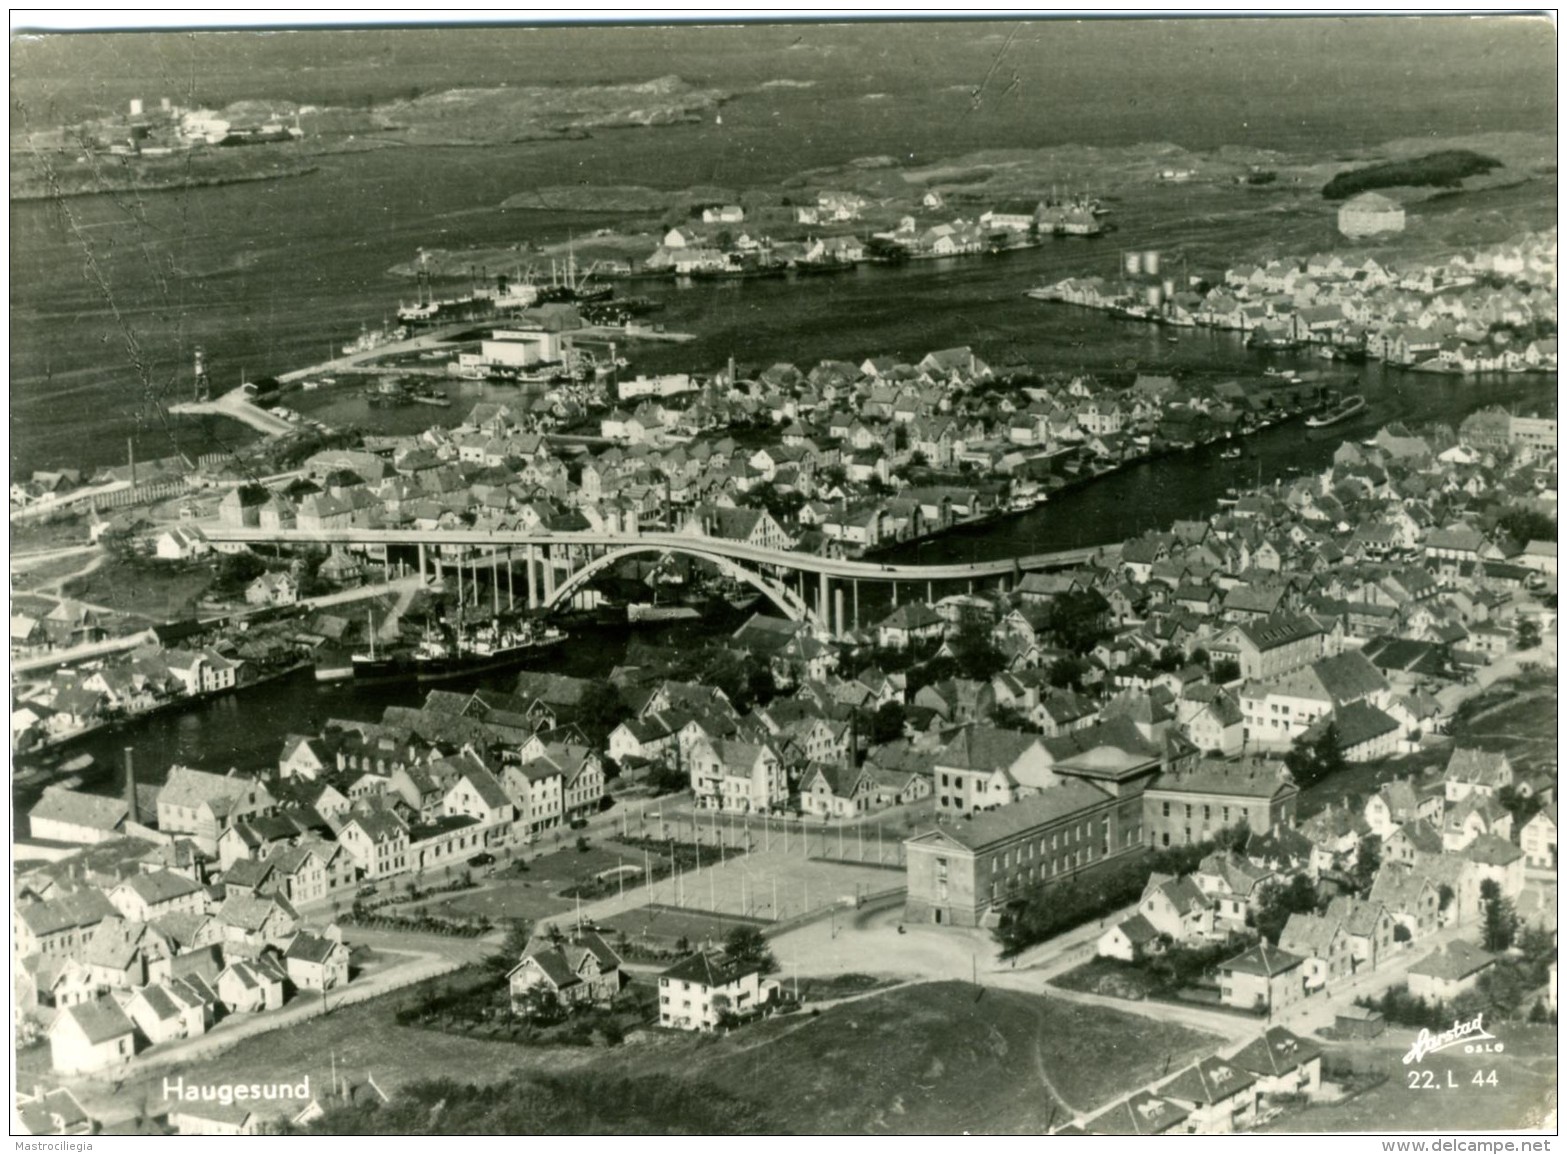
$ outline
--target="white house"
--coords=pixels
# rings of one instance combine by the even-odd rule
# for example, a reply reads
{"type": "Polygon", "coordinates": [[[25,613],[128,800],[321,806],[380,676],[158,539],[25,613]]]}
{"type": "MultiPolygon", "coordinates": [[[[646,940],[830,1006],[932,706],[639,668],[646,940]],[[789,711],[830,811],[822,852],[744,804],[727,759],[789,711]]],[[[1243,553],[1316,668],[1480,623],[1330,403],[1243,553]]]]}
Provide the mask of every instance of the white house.
{"type": "Polygon", "coordinates": [[[719,1026],[722,1015],[729,1014],[744,1017],[764,1007],[778,988],[778,983],[764,980],[759,963],[737,963],[717,953],[698,953],[682,961],[661,974],[659,981],[660,1025],[676,1029],[710,1031],[719,1026]]]}

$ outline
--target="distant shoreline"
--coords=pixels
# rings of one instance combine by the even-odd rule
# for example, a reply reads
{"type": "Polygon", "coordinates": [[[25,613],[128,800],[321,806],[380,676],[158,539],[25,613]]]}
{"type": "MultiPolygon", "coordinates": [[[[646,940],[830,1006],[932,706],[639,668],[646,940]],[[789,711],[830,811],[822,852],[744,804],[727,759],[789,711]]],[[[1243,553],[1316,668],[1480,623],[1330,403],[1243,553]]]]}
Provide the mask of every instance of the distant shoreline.
{"type": "Polygon", "coordinates": [[[82,197],[131,193],[169,192],[195,188],[216,187],[235,184],[277,180],[311,175],[319,171],[319,165],[309,165],[296,169],[281,171],[225,175],[146,184],[128,181],[104,187],[22,191],[12,190],[9,198],[14,202],[34,202],[70,197],[82,197]]]}

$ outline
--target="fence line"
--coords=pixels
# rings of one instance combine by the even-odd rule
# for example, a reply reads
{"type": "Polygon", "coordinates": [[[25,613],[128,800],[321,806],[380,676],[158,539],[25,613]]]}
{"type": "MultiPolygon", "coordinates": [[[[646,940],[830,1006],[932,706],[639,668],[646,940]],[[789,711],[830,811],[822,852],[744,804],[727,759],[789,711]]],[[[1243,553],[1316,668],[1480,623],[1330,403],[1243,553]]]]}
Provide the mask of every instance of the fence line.
{"type": "MultiPolygon", "coordinates": [[[[625,834],[718,848],[746,849],[750,853],[779,851],[805,859],[898,868],[905,864],[904,832],[864,823],[825,825],[819,820],[728,814],[712,810],[709,817],[686,813],[662,814],[644,809],[633,819],[627,815],[625,834]]],[[[611,827],[605,833],[614,838],[615,830],[611,827]]]]}

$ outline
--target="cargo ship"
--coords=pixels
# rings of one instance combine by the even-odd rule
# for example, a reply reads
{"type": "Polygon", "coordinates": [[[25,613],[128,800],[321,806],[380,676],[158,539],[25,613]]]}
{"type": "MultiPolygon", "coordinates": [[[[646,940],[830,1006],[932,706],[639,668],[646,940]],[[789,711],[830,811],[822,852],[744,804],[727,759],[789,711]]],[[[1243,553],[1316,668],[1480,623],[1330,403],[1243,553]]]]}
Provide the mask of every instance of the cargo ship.
{"type": "Polygon", "coordinates": [[[1321,428],[1333,425],[1356,415],[1365,410],[1367,403],[1362,395],[1352,395],[1344,398],[1325,412],[1308,418],[1305,423],[1310,428],[1321,428]]]}
{"type": "Polygon", "coordinates": [[[419,681],[438,681],[496,670],[521,661],[534,651],[555,647],[564,643],[569,635],[554,627],[536,628],[528,622],[505,626],[497,619],[465,636],[459,624],[455,644],[449,644],[445,639],[427,635],[412,654],[412,665],[419,681]]]}

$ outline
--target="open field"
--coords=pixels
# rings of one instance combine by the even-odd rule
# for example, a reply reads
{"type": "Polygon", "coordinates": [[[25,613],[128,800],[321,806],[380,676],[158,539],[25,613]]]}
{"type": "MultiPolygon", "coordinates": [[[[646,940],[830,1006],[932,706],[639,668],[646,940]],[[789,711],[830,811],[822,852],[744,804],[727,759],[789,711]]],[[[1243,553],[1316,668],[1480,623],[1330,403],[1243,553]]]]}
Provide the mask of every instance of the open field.
{"type": "Polygon", "coordinates": [[[793,917],[837,903],[851,909],[858,899],[904,885],[902,870],[804,858],[798,836],[791,841],[791,853],[785,853],[775,835],[771,852],[757,847],[748,854],[725,857],[720,863],[716,852],[704,852],[702,868],[656,881],[648,891],[651,901],[675,907],[759,918],[771,921],[793,917]]]}
{"type": "MultiPolygon", "coordinates": [[[[759,1098],[779,1129],[797,1133],[883,1134],[931,1132],[1040,1133],[1076,1110],[1090,1110],[1199,1055],[1212,1040],[1194,1032],[1099,1008],[1082,1007],[1044,996],[946,982],[901,988],[810,1015],[776,1018],[696,1049],[684,1069],[735,1094],[759,1098]]],[[[629,1051],[613,1058],[640,1066],[647,1054],[629,1051]]]]}
{"type": "Polygon", "coordinates": [[[212,568],[198,564],[174,563],[130,562],[109,558],[92,572],[66,582],[62,591],[68,596],[90,603],[108,606],[123,614],[160,621],[181,617],[205,595],[215,578],[212,568]]]}
{"type": "Polygon", "coordinates": [[[672,949],[681,938],[685,938],[694,948],[719,947],[736,926],[757,924],[739,917],[719,917],[695,911],[679,911],[662,908],[643,906],[604,921],[603,925],[616,932],[621,932],[634,942],[663,949],[672,949]]]}
{"type": "Polygon", "coordinates": [[[1462,1045],[1428,1056],[1420,1063],[1405,1066],[1401,1060],[1410,1032],[1401,1031],[1376,1055],[1392,1073],[1388,1081],[1349,1101],[1287,1113],[1263,1130],[1314,1132],[1363,1131],[1460,1132],[1555,1127],[1557,1065],[1555,1027],[1510,1025],[1497,1037],[1506,1050],[1499,1054],[1464,1054],[1462,1045]],[[1410,1087],[1412,1073],[1431,1070],[1433,1087],[1425,1088],[1423,1076],[1417,1076],[1420,1087],[1410,1087]],[[1484,1079],[1494,1070],[1497,1083],[1473,1083],[1477,1072],[1484,1079]]]}
{"type": "Polygon", "coordinates": [[[561,899],[548,888],[525,878],[488,883],[476,890],[462,892],[455,896],[418,904],[418,912],[438,917],[459,918],[484,917],[497,924],[512,919],[524,919],[535,922],[550,919],[569,912],[573,905],[569,900],[561,899]]]}

